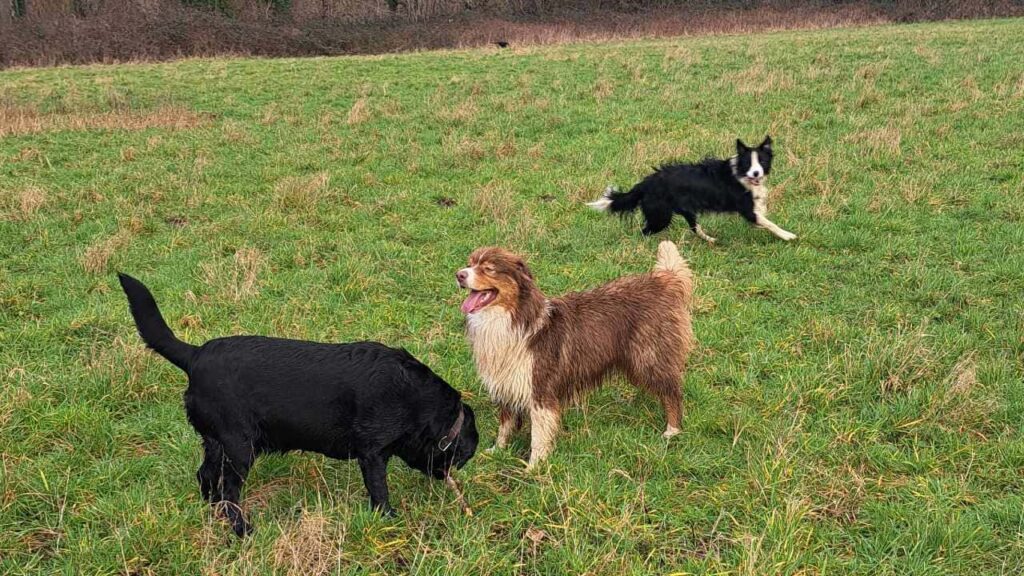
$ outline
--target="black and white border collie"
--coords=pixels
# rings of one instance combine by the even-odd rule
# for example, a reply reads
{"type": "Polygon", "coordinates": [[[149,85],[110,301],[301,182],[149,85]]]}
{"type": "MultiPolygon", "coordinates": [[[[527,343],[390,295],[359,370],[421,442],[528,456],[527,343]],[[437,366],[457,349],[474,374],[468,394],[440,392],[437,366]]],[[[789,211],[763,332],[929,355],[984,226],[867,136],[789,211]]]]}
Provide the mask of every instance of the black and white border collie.
{"type": "Polygon", "coordinates": [[[623,193],[610,186],[603,197],[587,204],[597,210],[623,214],[633,212],[638,206],[644,215],[646,224],[642,231],[646,235],[654,234],[669,226],[674,213],[684,217],[695,234],[709,243],[714,243],[715,239],[705,233],[697,221],[697,215],[704,212],[738,213],[755,226],[766,229],[782,240],[794,240],[796,235],[781,228],[768,219],[766,203],[768,194],[765,181],[771,170],[773,151],[770,136],[754,149],[736,139],[736,156],[726,159],[707,158],[697,163],[673,163],[662,165],[627,192],[623,193]]]}

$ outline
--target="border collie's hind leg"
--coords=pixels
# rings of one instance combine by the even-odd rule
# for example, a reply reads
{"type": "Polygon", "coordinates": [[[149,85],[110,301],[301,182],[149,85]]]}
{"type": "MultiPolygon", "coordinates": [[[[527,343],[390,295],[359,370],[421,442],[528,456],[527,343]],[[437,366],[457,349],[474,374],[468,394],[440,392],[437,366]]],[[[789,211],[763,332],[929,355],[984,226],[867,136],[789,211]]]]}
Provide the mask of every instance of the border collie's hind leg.
{"type": "Polygon", "coordinates": [[[642,202],[641,208],[645,221],[645,226],[641,232],[645,235],[651,235],[660,232],[669,226],[672,218],[672,211],[669,206],[665,206],[652,202],[642,202]]]}
{"type": "Polygon", "coordinates": [[[697,222],[696,214],[689,211],[681,211],[678,212],[685,218],[688,223],[690,228],[696,235],[710,244],[715,244],[716,239],[706,234],[702,228],[697,222]]]}

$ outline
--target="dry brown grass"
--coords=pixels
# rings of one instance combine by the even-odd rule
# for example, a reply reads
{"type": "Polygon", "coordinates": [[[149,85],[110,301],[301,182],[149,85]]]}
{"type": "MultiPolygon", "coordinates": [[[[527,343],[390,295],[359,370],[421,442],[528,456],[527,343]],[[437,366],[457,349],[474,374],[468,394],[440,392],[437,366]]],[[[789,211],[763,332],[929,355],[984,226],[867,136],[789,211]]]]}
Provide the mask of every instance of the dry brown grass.
{"type": "Polygon", "coordinates": [[[504,226],[517,214],[517,207],[512,197],[514,193],[508,185],[495,182],[490,182],[475,191],[472,203],[475,211],[487,219],[498,223],[504,226]]]}
{"type": "Polygon", "coordinates": [[[138,216],[134,216],[124,225],[120,226],[117,232],[90,245],[81,258],[82,267],[87,273],[97,275],[109,272],[109,263],[112,256],[121,248],[128,244],[132,238],[143,229],[143,219],[138,216]]]}
{"type": "Polygon", "coordinates": [[[207,115],[196,113],[179,106],[164,106],[151,110],[118,110],[89,113],[44,113],[32,107],[12,105],[0,105],[0,137],[63,131],[105,130],[110,131],[136,131],[154,128],[159,128],[176,130],[189,129],[208,123],[211,118],[207,115]]]}
{"type": "Polygon", "coordinates": [[[858,146],[873,155],[901,157],[902,132],[899,128],[890,124],[882,128],[860,131],[849,135],[843,140],[858,146]]]}
{"type": "Polygon", "coordinates": [[[460,123],[465,123],[472,122],[480,112],[480,108],[474,97],[469,97],[457,104],[442,107],[438,109],[437,115],[439,119],[447,122],[460,123]]]}
{"type": "Polygon", "coordinates": [[[343,559],[342,546],[345,536],[344,528],[336,526],[321,514],[307,512],[294,524],[282,527],[282,534],[275,540],[273,548],[274,553],[273,560],[275,566],[289,575],[302,576],[319,576],[332,573],[339,569],[343,559]]]}
{"type": "Polygon", "coordinates": [[[748,68],[741,71],[724,74],[721,80],[726,87],[731,87],[738,94],[761,96],[769,92],[783,91],[792,87],[794,83],[790,75],[780,70],[770,70],[762,59],[758,59],[748,68]]]}
{"type": "Polygon", "coordinates": [[[330,172],[322,171],[307,177],[288,177],[281,180],[275,185],[274,196],[275,202],[280,209],[285,212],[297,212],[306,213],[314,211],[319,205],[328,188],[330,181],[330,172]]]}
{"type": "Polygon", "coordinates": [[[939,426],[959,432],[969,432],[973,434],[984,434],[992,429],[992,420],[995,413],[1001,409],[1001,404],[997,397],[986,390],[978,376],[978,360],[976,352],[968,352],[961,357],[944,380],[939,392],[933,396],[925,418],[935,421],[939,426]]]}
{"type": "Polygon", "coordinates": [[[615,86],[613,82],[605,78],[600,78],[595,81],[593,88],[593,93],[596,100],[602,102],[606,99],[614,94],[615,86]]]}
{"type": "Polygon", "coordinates": [[[371,112],[369,106],[368,99],[366,96],[362,96],[355,101],[349,111],[345,122],[350,126],[360,124],[371,118],[371,112]]]}
{"type": "Polygon", "coordinates": [[[3,196],[0,200],[0,220],[27,221],[41,208],[46,204],[48,196],[45,190],[36,186],[28,186],[12,193],[3,192],[3,196]]]}
{"type": "Polygon", "coordinates": [[[235,302],[258,293],[258,275],[266,263],[266,257],[263,252],[255,248],[241,248],[234,254],[234,264],[232,268],[232,296],[235,302]]]}

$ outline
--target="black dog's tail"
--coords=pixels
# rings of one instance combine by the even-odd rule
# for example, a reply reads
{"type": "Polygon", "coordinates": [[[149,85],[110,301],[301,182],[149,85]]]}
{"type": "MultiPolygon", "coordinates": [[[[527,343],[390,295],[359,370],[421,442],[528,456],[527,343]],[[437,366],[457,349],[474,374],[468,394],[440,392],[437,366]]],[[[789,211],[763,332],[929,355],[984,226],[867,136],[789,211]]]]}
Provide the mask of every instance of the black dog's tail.
{"type": "Polygon", "coordinates": [[[606,188],[603,196],[597,200],[586,203],[592,209],[614,213],[626,213],[634,211],[638,206],[644,195],[644,190],[641,186],[637,186],[628,192],[620,192],[615,186],[610,186],[606,188]]]}
{"type": "Polygon", "coordinates": [[[175,336],[163,318],[151,293],[140,281],[128,275],[119,273],[119,281],[127,297],[132,315],[141,338],[147,346],[187,373],[193,356],[198,349],[197,347],[182,341],[175,336]]]}

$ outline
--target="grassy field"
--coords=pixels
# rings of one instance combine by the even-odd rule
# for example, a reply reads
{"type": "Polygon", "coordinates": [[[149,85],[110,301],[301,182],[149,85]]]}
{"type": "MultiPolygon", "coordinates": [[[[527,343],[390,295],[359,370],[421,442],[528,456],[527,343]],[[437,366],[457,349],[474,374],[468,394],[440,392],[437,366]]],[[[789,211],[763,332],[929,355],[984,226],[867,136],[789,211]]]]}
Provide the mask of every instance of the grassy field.
{"type": "Polygon", "coordinates": [[[1019,574],[1024,568],[1024,153],[1024,19],[551,47],[301,60],[194,60],[167,64],[7,71],[0,80],[0,574],[254,574],[259,573],[590,574],[1019,574]],[[522,470],[529,442],[520,436],[506,454],[479,454],[462,473],[476,517],[464,517],[449,492],[395,461],[390,474],[397,520],[371,515],[357,465],[306,454],[264,457],[251,474],[243,502],[258,531],[242,542],[203,505],[194,479],[201,448],[182,411],[183,374],[141,347],[113,272],[128,271],[149,283],[177,334],[192,342],[239,332],[334,341],[373,339],[407,347],[467,396],[481,418],[482,447],[493,442],[497,419],[471,364],[453,274],[474,247],[495,243],[526,253],[541,287],[552,295],[651,268],[657,243],[676,239],[698,277],[694,324],[699,343],[684,381],[684,433],[666,443],[658,403],[616,381],[568,413],[551,463],[535,475],[522,470]],[[771,219],[801,237],[786,244],[732,216],[702,220],[716,247],[695,239],[680,222],[654,239],[639,236],[639,226],[584,209],[611,181],[627,187],[660,160],[730,154],[735,136],[758,142],[767,132],[777,144],[771,219]]]}

